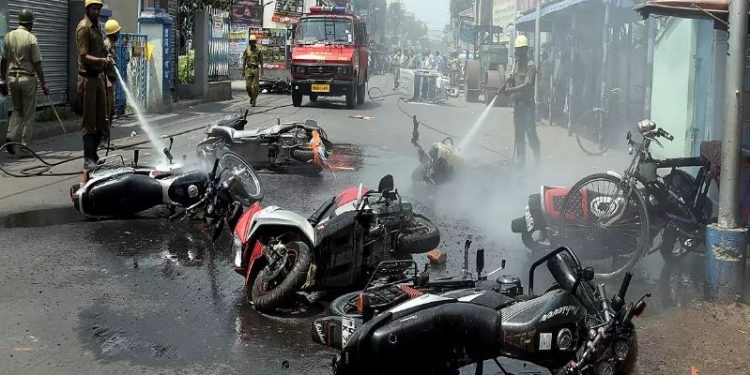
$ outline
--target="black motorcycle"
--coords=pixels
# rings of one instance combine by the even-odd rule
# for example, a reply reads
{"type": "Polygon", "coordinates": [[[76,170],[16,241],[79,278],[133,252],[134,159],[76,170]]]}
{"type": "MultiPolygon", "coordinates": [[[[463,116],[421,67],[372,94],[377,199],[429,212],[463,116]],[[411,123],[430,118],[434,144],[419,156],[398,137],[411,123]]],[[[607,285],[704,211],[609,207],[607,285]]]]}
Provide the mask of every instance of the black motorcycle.
{"type": "Polygon", "coordinates": [[[358,324],[357,319],[342,317],[339,330],[334,322],[315,328],[314,340],[324,343],[341,343],[342,350],[333,361],[334,374],[455,374],[460,368],[476,363],[476,374],[482,374],[484,361],[493,359],[504,372],[497,358],[504,357],[531,362],[548,369],[555,375],[576,374],[629,374],[634,369],[638,351],[636,332],[632,319],[644,312],[646,295],[634,303],[625,303],[625,297],[632,275],[627,273],[616,295],[608,300],[603,283],[595,287],[593,268],[583,268],[573,252],[561,247],[534,262],[530,268],[527,300],[513,300],[497,293],[497,298],[482,297],[485,293],[457,298],[428,294],[412,299],[358,324]],[[534,271],[544,262],[556,282],[543,295],[534,295],[534,271]],[[328,338],[337,334],[341,336],[340,340],[328,338]]]}
{"type": "Polygon", "coordinates": [[[161,167],[139,166],[139,150],[134,150],[133,161],[127,166],[122,156],[113,156],[109,159],[119,159],[119,163],[109,164],[104,160],[91,173],[87,182],[73,185],[70,190],[71,200],[76,210],[92,219],[127,218],[158,206],[165,206],[175,218],[190,217],[209,210],[212,215],[218,199],[223,199],[225,195],[231,193],[231,200],[241,206],[247,207],[262,198],[263,194],[257,174],[240,156],[230,151],[218,153],[213,160],[198,160],[191,164],[174,163],[170,152],[172,140],[170,146],[163,151],[169,163],[161,167]]]}

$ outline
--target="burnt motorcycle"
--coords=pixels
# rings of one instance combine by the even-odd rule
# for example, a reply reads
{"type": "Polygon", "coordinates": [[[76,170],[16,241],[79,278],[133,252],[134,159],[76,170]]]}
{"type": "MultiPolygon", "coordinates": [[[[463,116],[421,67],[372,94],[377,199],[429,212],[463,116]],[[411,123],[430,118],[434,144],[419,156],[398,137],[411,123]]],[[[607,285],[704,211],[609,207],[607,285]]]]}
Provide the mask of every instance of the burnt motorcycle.
{"type": "Polygon", "coordinates": [[[419,143],[419,122],[416,116],[413,116],[413,130],[411,142],[417,149],[420,163],[412,173],[412,178],[413,182],[424,182],[432,186],[442,184],[453,179],[458,171],[464,168],[465,161],[462,154],[455,144],[452,138],[448,137],[442,141],[434,143],[426,153],[419,143]]]}
{"type": "Polygon", "coordinates": [[[270,311],[282,306],[298,292],[325,291],[365,284],[380,262],[386,260],[410,258],[411,254],[427,252],[437,247],[440,241],[440,231],[430,220],[413,212],[411,203],[403,201],[393,185],[393,176],[387,175],[381,180],[377,191],[367,189],[362,186],[349,188],[324,202],[322,206],[308,218],[276,206],[262,207],[257,203],[250,207],[239,220],[234,232],[235,270],[245,278],[245,293],[258,311],[270,311]]]}
{"type": "Polygon", "coordinates": [[[476,374],[483,374],[484,362],[493,359],[503,373],[507,373],[496,358],[503,357],[530,362],[548,369],[555,375],[584,374],[589,375],[630,374],[635,367],[638,353],[638,343],[633,319],[645,310],[647,294],[636,302],[624,303],[632,275],[627,272],[617,294],[609,300],[604,284],[594,285],[594,269],[582,267],[575,254],[567,248],[558,248],[533,263],[529,271],[529,286],[526,299],[521,301],[512,299],[499,293],[493,298],[486,297],[488,292],[480,292],[456,298],[442,295],[428,294],[409,300],[371,318],[359,320],[345,317],[314,328],[313,339],[321,344],[341,344],[341,351],[333,361],[334,374],[456,374],[461,367],[476,364],[476,374]],[[546,292],[538,296],[534,294],[534,270],[545,263],[555,282],[546,292]],[[341,335],[340,341],[329,336],[341,335]]]}
{"type": "Polygon", "coordinates": [[[70,195],[74,208],[89,218],[100,219],[129,217],[158,206],[163,206],[169,209],[174,218],[191,216],[206,208],[213,207],[207,204],[222,197],[218,196],[228,190],[233,192],[234,202],[246,207],[261,199],[263,194],[258,177],[252,167],[245,162],[240,156],[230,151],[223,151],[210,160],[199,160],[194,163],[174,163],[170,151],[172,143],[170,138],[170,146],[163,151],[169,163],[161,167],[139,166],[139,150],[134,150],[132,162],[128,166],[121,155],[108,157],[109,161],[120,160],[112,164],[105,160],[101,160],[99,165],[90,174],[88,181],[73,185],[70,190],[70,195]],[[231,185],[221,187],[231,177],[231,185]]]}
{"type": "Polygon", "coordinates": [[[317,173],[330,168],[327,161],[334,145],[329,141],[326,133],[315,120],[308,119],[303,122],[294,122],[282,123],[278,120],[276,125],[264,128],[245,129],[247,122],[247,111],[242,115],[232,115],[226,116],[214,122],[207,127],[205,139],[198,143],[197,147],[198,153],[213,153],[218,150],[229,149],[239,154],[249,162],[254,168],[267,168],[277,170],[295,170],[301,167],[303,172],[317,173]]]}

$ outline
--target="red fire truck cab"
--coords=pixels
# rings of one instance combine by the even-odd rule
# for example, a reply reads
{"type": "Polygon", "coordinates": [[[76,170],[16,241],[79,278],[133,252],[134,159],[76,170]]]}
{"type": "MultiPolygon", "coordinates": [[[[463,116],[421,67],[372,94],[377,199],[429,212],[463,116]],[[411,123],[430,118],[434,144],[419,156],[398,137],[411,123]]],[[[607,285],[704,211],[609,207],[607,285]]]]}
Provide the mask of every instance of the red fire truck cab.
{"type": "Polygon", "coordinates": [[[345,96],[347,108],[354,108],[355,103],[362,104],[365,99],[368,76],[368,49],[366,23],[362,18],[350,13],[344,7],[312,6],[309,13],[303,15],[295,26],[291,59],[292,97],[293,106],[297,107],[301,105],[303,95],[308,95],[311,101],[316,101],[319,96],[345,96]]]}

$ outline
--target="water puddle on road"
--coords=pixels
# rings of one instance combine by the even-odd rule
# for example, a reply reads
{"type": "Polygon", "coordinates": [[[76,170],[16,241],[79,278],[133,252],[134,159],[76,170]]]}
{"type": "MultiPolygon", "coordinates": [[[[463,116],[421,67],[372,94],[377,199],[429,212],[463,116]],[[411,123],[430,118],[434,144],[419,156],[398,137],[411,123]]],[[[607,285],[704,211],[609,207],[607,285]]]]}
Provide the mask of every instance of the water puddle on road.
{"type": "Polygon", "coordinates": [[[58,208],[51,208],[15,213],[3,216],[0,216],[0,228],[33,228],[67,224],[86,221],[86,218],[72,207],[60,207],[58,208]]]}

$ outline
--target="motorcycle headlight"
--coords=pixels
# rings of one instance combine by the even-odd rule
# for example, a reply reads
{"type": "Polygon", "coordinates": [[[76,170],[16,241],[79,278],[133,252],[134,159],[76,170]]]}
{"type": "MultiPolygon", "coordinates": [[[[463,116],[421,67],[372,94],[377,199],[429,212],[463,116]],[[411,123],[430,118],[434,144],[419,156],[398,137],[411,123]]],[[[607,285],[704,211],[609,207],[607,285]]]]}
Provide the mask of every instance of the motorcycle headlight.
{"type": "Polygon", "coordinates": [[[652,121],[647,119],[639,122],[637,124],[638,129],[641,134],[644,134],[654,130],[656,128],[656,124],[652,121]]]}
{"type": "Polygon", "coordinates": [[[304,66],[296,65],[294,68],[294,72],[298,74],[304,74],[305,72],[305,68],[304,66]]]}
{"type": "Polygon", "coordinates": [[[238,237],[234,236],[236,237],[233,238],[232,249],[235,253],[235,258],[234,262],[236,267],[241,267],[242,259],[242,251],[243,245],[241,241],[238,237]]]}

